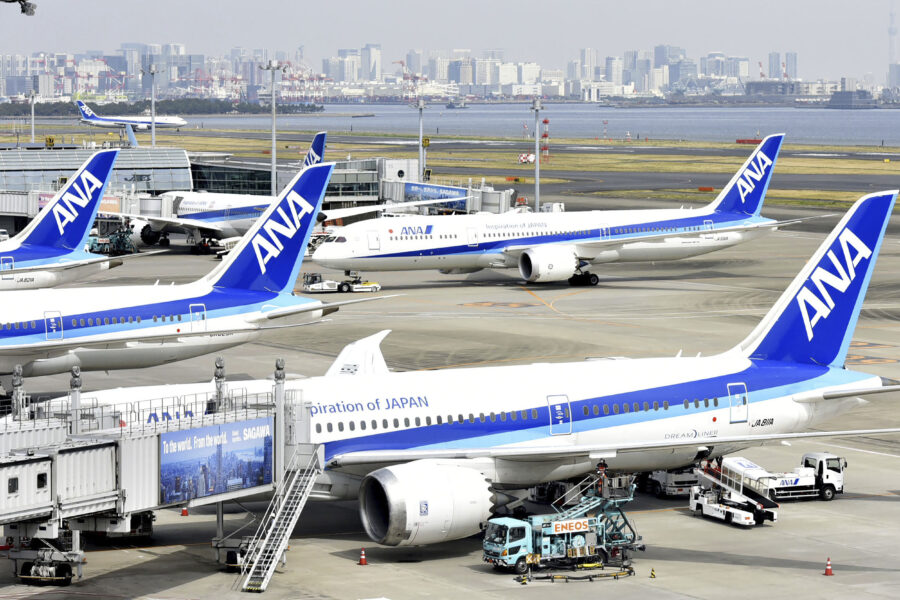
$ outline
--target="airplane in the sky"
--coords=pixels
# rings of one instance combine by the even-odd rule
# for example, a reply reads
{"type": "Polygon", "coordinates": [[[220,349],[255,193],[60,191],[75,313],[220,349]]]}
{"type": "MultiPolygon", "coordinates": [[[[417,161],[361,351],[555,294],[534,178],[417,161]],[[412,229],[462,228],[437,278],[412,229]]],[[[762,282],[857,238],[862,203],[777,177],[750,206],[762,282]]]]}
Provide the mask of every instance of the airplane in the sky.
{"type": "Polygon", "coordinates": [[[487,268],[517,268],[527,282],[547,282],[568,281],[574,285],[598,285],[600,278],[589,270],[592,266],[614,262],[675,260],[700,255],[748,241],[794,221],[779,222],[759,216],[784,134],[776,134],[764,139],[714,201],[701,209],[673,209],[532,213],[511,212],[499,214],[484,213],[454,216],[427,216],[411,217],[400,222],[387,219],[371,220],[344,226],[314,252],[313,261],[324,267],[350,271],[422,270],[436,269],[445,274],[471,273],[487,268]]]}
{"type": "Polygon", "coordinates": [[[207,275],[189,284],[100,287],[3,292],[4,311],[0,315],[0,375],[13,373],[15,364],[22,364],[25,376],[62,373],[77,365],[84,370],[108,370],[159,365],[212,352],[257,339],[266,330],[317,320],[349,302],[324,303],[292,294],[306,246],[334,166],[330,163],[310,167],[297,175],[276,201],[272,203],[229,257],[207,275]]]}
{"type": "Polygon", "coordinates": [[[95,219],[119,151],[114,149],[99,151],[92,155],[66,183],[40,213],[16,236],[0,243],[0,290],[23,290],[57,286],[121,264],[121,260],[84,251],[85,244],[95,219]]]}
{"type": "MultiPolygon", "coordinates": [[[[143,116],[109,116],[103,117],[98,115],[81,100],[76,100],[75,103],[81,115],[81,122],[98,127],[119,129],[129,126],[135,130],[150,130],[152,118],[143,116]]],[[[156,116],[155,121],[155,128],[179,128],[188,124],[182,117],[156,116]]]]}
{"type": "MultiPolygon", "coordinates": [[[[900,428],[838,431],[803,431],[865,402],[858,397],[900,390],[896,382],[846,368],[847,353],[898,191],[867,195],[854,204],[754,330],[734,348],[712,356],[595,360],[567,363],[400,372],[389,372],[379,346],[387,330],[347,346],[324,376],[285,382],[308,407],[308,421],[292,428],[308,430],[310,443],[317,445],[325,467],[310,497],[317,500],[359,499],[361,520],[370,539],[385,545],[421,545],[461,538],[476,533],[492,512],[515,500],[516,492],[543,482],[582,477],[603,459],[612,471],[633,472],[680,467],[756,445],[792,440],[900,433],[900,428]]],[[[133,401],[212,390],[208,383],[119,389],[91,393],[98,405],[121,404],[123,397],[133,401]]],[[[236,383],[249,391],[270,391],[271,381],[236,383]]]]}
{"type": "MultiPolygon", "coordinates": [[[[175,217],[150,217],[142,215],[128,215],[134,230],[134,241],[149,245],[167,245],[169,233],[187,233],[190,238],[197,241],[212,239],[219,240],[231,240],[243,236],[274,199],[270,196],[200,192],[179,191],[162,193],[163,202],[172,204],[175,217]]],[[[319,223],[374,212],[399,210],[423,204],[432,204],[451,201],[456,199],[445,199],[333,209],[320,212],[319,223]]],[[[327,133],[319,131],[314,138],[303,163],[304,168],[323,161],[327,133]]]]}

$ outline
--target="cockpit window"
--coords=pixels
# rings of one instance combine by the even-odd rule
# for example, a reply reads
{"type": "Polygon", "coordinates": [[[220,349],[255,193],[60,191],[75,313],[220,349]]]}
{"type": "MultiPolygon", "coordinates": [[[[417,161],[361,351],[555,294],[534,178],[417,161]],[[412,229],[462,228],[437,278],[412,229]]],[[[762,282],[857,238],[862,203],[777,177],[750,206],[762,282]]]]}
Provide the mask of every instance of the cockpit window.
{"type": "Polygon", "coordinates": [[[326,237],[323,243],[330,243],[335,241],[335,236],[330,236],[326,237]]]}
{"type": "Polygon", "coordinates": [[[340,236],[333,240],[337,243],[343,243],[347,241],[346,237],[340,236]]]}

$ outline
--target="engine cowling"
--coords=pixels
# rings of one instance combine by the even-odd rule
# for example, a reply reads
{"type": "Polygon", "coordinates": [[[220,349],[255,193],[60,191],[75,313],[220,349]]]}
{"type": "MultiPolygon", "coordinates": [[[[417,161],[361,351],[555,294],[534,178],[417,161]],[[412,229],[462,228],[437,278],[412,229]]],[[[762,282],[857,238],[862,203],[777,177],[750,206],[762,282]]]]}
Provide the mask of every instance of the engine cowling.
{"type": "Polygon", "coordinates": [[[377,543],[390,546],[424,545],[463,538],[478,533],[489,517],[494,502],[489,481],[475,469],[427,460],[422,460],[375,470],[365,477],[359,489],[360,516],[368,536],[377,543]]]}
{"type": "Polygon", "coordinates": [[[519,270],[522,277],[529,282],[551,282],[568,280],[575,274],[579,262],[574,250],[571,246],[540,246],[526,250],[519,256],[519,270]]]}
{"type": "Polygon", "coordinates": [[[153,230],[149,222],[138,219],[133,219],[131,220],[133,244],[137,245],[140,242],[148,246],[157,244],[161,236],[161,232],[153,230]]]}

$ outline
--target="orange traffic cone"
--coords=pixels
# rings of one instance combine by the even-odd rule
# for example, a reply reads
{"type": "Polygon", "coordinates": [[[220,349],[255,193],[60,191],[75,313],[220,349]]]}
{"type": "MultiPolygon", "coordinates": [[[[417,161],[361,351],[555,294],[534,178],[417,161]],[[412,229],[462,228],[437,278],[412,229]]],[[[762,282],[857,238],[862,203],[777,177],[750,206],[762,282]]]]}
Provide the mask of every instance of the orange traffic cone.
{"type": "Polygon", "coordinates": [[[364,548],[361,548],[360,556],[359,560],[358,565],[363,565],[363,566],[367,565],[365,550],[364,548]]]}
{"type": "Polygon", "coordinates": [[[183,507],[181,511],[181,516],[185,517],[188,516],[189,516],[188,508],[187,507],[183,507]]]}
{"type": "Polygon", "coordinates": [[[824,575],[827,576],[832,576],[834,575],[830,558],[830,556],[827,560],[824,575]]]}

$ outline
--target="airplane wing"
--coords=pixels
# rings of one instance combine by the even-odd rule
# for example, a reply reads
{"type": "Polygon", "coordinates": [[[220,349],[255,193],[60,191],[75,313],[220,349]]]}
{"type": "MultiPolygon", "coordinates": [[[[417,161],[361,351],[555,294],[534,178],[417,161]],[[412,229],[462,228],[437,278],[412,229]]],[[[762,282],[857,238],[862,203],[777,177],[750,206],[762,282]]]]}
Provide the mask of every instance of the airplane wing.
{"type": "Polygon", "coordinates": [[[391,203],[347,208],[343,208],[320,211],[322,217],[320,221],[325,222],[373,212],[391,212],[405,208],[465,200],[471,196],[458,197],[416,201],[391,203]]]}
{"type": "Polygon", "coordinates": [[[83,260],[73,260],[51,264],[37,265],[26,267],[7,269],[0,269],[0,273],[4,275],[10,275],[21,274],[40,271],[64,271],[82,267],[87,265],[98,264],[105,262],[120,261],[119,264],[124,260],[149,256],[156,254],[167,252],[167,250],[156,250],[154,251],[125,255],[116,256],[116,257],[99,255],[95,258],[91,258],[83,260]]]}
{"type": "MultiPolygon", "coordinates": [[[[573,245],[577,247],[576,253],[578,257],[587,260],[591,260],[597,250],[605,250],[614,249],[629,244],[645,242],[652,242],[675,238],[694,238],[706,235],[713,235],[732,232],[753,231],[769,229],[775,229],[810,219],[823,218],[832,215],[821,215],[821,216],[793,219],[782,221],[771,221],[749,224],[743,224],[713,229],[703,229],[690,231],[668,232],[662,232],[621,239],[563,240],[554,243],[553,245],[573,245]]],[[[513,256],[517,256],[527,250],[534,247],[534,245],[522,244],[504,248],[503,252],[513,256]]]]}
{"type": "Polygon", "coordinates": [[[893,434],[900,434],[900,428],[877,429],[769,434],[704,438],[679,441],[644,442],[598,445],[560,445],[537,447],[508,447],[429,450],[412,449],[408,450],[361,451],[335,455],[328,463],[328,467],[344,467],[348,466],[400,462],[425,459],[503,458],[509,460],[550,460],[566,458],[588,458],[592,459],[611,458],[632,452],[657,451],[661,452],[696,448],[698,454],[715,447],[744,447],[784,441],[841,437],[854,437],[893,434]]]}
{"type": "Polygon", "coordinates": [[[214,223],[192,219],[179,217],[152,217],[144,215],[103,211],[104,213],[148,222],[155,231],[164,231],[173,229],[177,231],[194,230],[216,234],[222,234],[222,228],[214,223]]]}
{"type": "Polygon", "coordinates": [[[302,305],[279,308],[266,312],[260,321],[266,321],[295,315],[316,310],[323,309],[323,316],[337,311],[340,306],[385,299],[399,296],[401,294],[394,294],[392,295],[384,295],[318,304],[312,307],[308,307],[302,305]]]}

